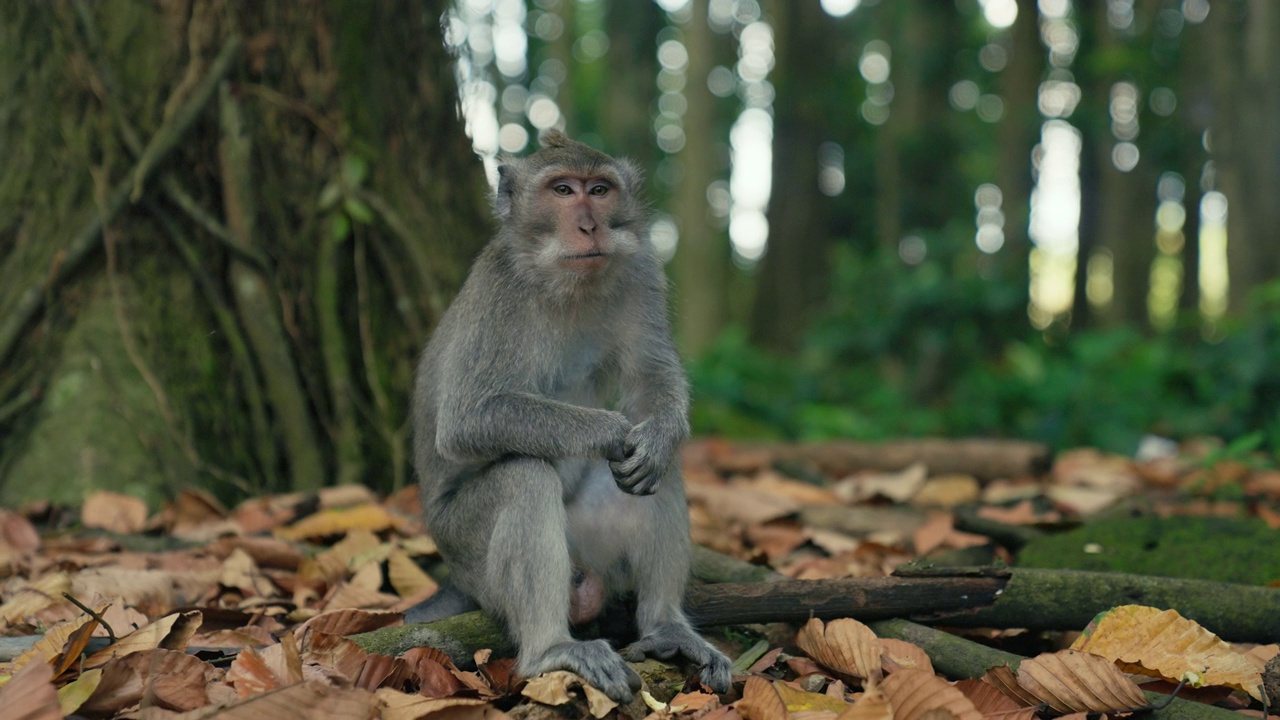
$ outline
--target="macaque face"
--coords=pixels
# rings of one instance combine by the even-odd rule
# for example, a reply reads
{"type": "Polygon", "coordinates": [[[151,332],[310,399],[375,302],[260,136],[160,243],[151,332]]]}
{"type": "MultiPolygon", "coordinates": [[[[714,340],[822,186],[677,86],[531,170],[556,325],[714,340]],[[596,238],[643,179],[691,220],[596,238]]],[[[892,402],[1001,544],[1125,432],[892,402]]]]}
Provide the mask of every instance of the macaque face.
{"type": "Polygon", "coordinates": [[[544,198],[555,214],[559,244],[557,264],[568,270],[585,273],[595,272],[603,268],[617,250],[610,223],[617,205],[617,186],[615,181],[605,176],[590,176],[574,174],[556,174],[544,186],[544,198]]]}

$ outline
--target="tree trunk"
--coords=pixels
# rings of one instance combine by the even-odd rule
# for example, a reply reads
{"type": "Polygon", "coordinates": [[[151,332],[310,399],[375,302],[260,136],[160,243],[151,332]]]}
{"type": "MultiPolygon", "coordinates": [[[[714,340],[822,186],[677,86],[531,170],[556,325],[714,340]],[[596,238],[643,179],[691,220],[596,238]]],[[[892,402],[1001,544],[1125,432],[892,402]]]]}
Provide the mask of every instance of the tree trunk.
{"type": "Polygon", "coordinates": [[[835,63],[838,44],[832,34],[833,24],[816,2],[776,3],[774,21],[777,62],[785,71],[776,77],[772,194],[768,214],[770,236],[767,252],[760,266],[752,316],[751,340],[767,348],[784,353],[798,352],[809,321],[821,306],[828,290],[831,200],[818,191],[820,145],[831,137],[827,97],[838,97],[840,83],[830,69],[835,63]]]}
{"type": "Polygon", "coordinates": [[[1044,69],[1046,51],[1040,39],[1039,13],[1034,0],[1019,0],[1017,17],[1011,29],[1012,47],[1008,63],[999,79],[1005,110],[999,125],[999,138],[997,164],[997,183],[1003,195],[1002,207],[1005,215],[1004,232],[1005,244],[999,253],[1000,265],[1004,274],[1025,289],[1028,285],[1030,244],[1028,232],[1032,183],[1031,152],[1039,140],[1041,118],[1037,108],[1039,88],[1044,69]]]}
{"type": "Polygon", "coordinates": [[[0,145],[7,149],[6,171],[0,182],[0,399],[6,412],[0,422],[0,503],[13,504],[39,498],[77,504],[91,488],[113,488],[157,498],[202,476],[221,494],[268,491],[279,476],[300,490],[331,482],[406,477],[405,419],[415,357],[485,234],[487,187],[458,119],[452,62],[439,34],[445,1],[367,3],[340,0],[303,5],[191,3],[71,2],[15,3],[0,6],[0,145]]]}
{"type": "Polygon", "coordinates": [[[673,194],[672,208],[679,231],[679,240],[674,261],[675,295],[677,306],[677,338],[686,357],[695,358],[713,343],[725,326],[728,316],[726,290],[730,256],[726,233],[712,225],[708,215],[707,188],[716,177],[714,100],[706,83],[713,61],[713,35],[708,23],[708,0],[692,0],[692,18],[684,28],[684,41],[688,54],[687,82],[683,91],[688,105],[683,121],[686,144],[678,156],[681,172],[673,194]]]}
{"type": "Polygon", "coordinates": [[[1228,199],[1227,246],[1229,273],[1229,308],[1239,313],[1253,288],[1280,275],[1280,258],[1275,251],[1280,218],[1280,161],[1280,88],[1273,79],[1274,69],[1280,61],[1280,7],[1267,0],[1223,0],[1213,3],[1207,21],[1212,60],[1209,70],[1214,90],[1214,112],[1211,145],[1221,189],[1228,199]]]}

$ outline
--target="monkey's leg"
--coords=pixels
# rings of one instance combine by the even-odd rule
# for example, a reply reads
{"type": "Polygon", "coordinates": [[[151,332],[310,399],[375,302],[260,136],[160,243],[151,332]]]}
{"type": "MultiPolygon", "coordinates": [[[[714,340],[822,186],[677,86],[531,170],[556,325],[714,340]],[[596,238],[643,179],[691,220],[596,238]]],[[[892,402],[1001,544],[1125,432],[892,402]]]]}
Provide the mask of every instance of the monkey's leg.
{"type": "Polygon", "coordinates": [[[505,621],[519,649],[518,672],[528,677],[557,669],[572,670],[616,700],[628,701],[641,680],[605,640],[575,641],[569,633],[570,597],[573,574],[569,553],[561,478],[550,463],[528,457],[501,461],[459,485],[451,500],[431,513],[431,525],[459,587],[505,621]]]}
{"type": "Polygon", "coordinates": [[[631,661],[640,661],[647,655],[666,660],[679,654],[699,666],[702,682],[717,692],[727,692],[731,684],[731,664],[727,657],[694,631],[681,607],[690,570],[688,513],[682,482],[676,470],[664,478],[656,494],[649,498],[638,498],[649,516],[641,526],[648,529],[637,536],[627,555],[633,574],[632,582],[637,594],[637,623],[641,639],[621,651],[622,656],[631,661]]]}
{"type": "Polygon", "coordinates": [[[476,610],[480,607],[473,598],[461,590],[451,579],[446,579],[435,594],[406,611],[404,619],[406,623],[424,623],[451,617],[476,610]]]}

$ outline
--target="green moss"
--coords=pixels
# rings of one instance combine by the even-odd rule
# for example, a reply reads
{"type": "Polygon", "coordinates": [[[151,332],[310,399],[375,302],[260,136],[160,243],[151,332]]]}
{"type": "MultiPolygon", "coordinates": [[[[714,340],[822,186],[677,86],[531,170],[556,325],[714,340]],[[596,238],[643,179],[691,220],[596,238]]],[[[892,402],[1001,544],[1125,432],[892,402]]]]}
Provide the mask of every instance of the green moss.
{"type": "Polygon", "coordinates": [[[154,506],[165,496],[194,478],[194,471],[177,448],[157,406],[154,396],[126,353],[115,318],[112,301],[103,281],[93,283],[83,310],[66,336],[61,360],[50,376],[49,390],[38,413],[37,422],[19,450],[0,490],[0,503],[11,506],[39,499],[65,504],[79,504],[90,491],[106,489],[142,497],[154,506]]]}
{"type": "Polygon", "coordinates": [[[1021,567],[1074,569],[1202,579],[1260,585],[1280,581],[1280,531],[1272,530],[1259,520],[1247,519],[1179,517],[1175,518],[1149,517],[1098,521],[1066,533],[1048,536],[1032,541],[1019,554],[1017,565],[1021,567]]]}

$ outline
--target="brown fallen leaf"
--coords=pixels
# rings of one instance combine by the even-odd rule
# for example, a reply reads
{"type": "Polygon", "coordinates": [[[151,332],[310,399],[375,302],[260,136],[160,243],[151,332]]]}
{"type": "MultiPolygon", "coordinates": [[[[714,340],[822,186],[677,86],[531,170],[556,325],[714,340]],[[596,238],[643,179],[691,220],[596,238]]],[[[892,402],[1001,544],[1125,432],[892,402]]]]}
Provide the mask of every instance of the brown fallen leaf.
{"type": "Polygon", "coordinates": [[[881,676],[881,647],[875,634],[866,625],[849,618],[838,619],[825,624],[815,617],[807,622],[797,634],[796,643],[807,654],[821,664],[837,672],[859,678],[878,680],[881,676]]]}
{"type": "Polygon", "coordinates": [[[148,511],[145,501],[133,496],[103,491],[92,492],[86,499],[81,510],[81,522],[85,527],[96,528],[123,535],[140,533],[145,527],[148,511]]]}
{"type": "Polygon", "coordinates": [[[246,551],[236,548],[224,561],[217,581],[223,587],[238,590],[246,597],[265,597],[277,595],[277,589],[270,579],[263,574],[254,560],[246,551]]]}
{"type": "Polygon", "coordinates": [[[883,670],[887,673],[895,672],[900,669],[916,669],[934,673],[934,669],[927,653],[917,645],[902,640],[882,638],[878,640],[881,651],[881,661],[883,670]]]}
{"type": "Polygon", "coordinates": [[[1261,671],[1254,663],[1205,628],[1173,611],[1135,605],[1117,606],[1098,616],[1072,645],[1072,649],[1092,653],[1121,664],[1122,670],[1178,682],[1186,678],[1193,687],[1220,685],[1242,690],[1261,702],[1261,671]]]}
{"type": "Polygon", "coordinates": [[[886,698],[892,707],[894,720],[918,720],[933,711],[944,710],[958,720],[982,720],[982,715],[961,691],[935,675],[921,670],[901,670],[890,675],[885,679],[881,687],[886,698]]]}
{"type": "Polygon", "coordinates": [[[410,677],[417,681],[420,695],[429,698],[446,698],[456,695],[464,689],[463,683],[455,674],[457,669],[447,655],[437,649],[428,647],[419,647],[405,652],[401,657],[406,663],[410,672],[410,677]]]}
{"type": "Polygon", "coordinates": [[[773,684],[761,676],[751,676],[745,683],[742,693],[742,698],[738,701],[733,706],[744,720],[788,720],[788,715],[786,707],[773,684]]]}
{"type": "Polygon", "coordinates": [[[832,489],[842,501],[849,504],[862,502],[878,496],[899,504],[904,503],[911,499],[924,484],[928,477],[927,466],[921,462],[917,462],[898,472],[863,472],[838,481],[832,489]]]}
{"type": "Polygon", "coordinates": [[[50,666],[51,670],[58,665],[71,638],[77,634],[82,628],[91,624],[96,626],[97,622],[91,615],[83,614],[78,617],[50,627],[39,640],[15,659],[12,664],[12,671],[17,672],[33,662],[38,661],[50,666]]]}
{"type": "Polygon", "coordinates": [[[1021,706],[1033,708],[1040,704],[1039,700],[1020,685],[1014,672],[1008,665],[999,665],[988,670],[981,679],[999,690],[1005,695],[1013,700],[1021,706]]]}
{"type": "Polygon", "coordinates": [[[0,551],[17,555],[34,552],[40,548],[41,540],[38,532],[30,520],[18,513],[0,507],[0,551]]]}
{"type": "Polygon", "coordinates": [[[1020,687],[1059,713],[1080,712],[1126,712],[1146,707],[1148,703],[1144,694],[1111,660],[1092,654],[1068,649],[1054,653],[1047,653],[1021,662],[1016,676],[1020,687]]]}
{"type": "Polygon", "coordinates": [[[797,688],[783,681],[776,680],[772,683],[789,714],[793,714],[809,712],[829,712],[833,717],[841,713],[849,707],[849,703],[840,698],[831,697],[825,694],[809,692],[797,688]]]}
{"type": "Polygon", "coordinates": [[[369,653],[349,638],[318,632],[312,630],[307,636],[302,657],[304,662],[318,665],[329,668],[352,683],[362,675],[369,653]]]}
{"type": "Polygon", "coordinates": [[[402,614],[349,608],[327,611],[313,617],[298,627],[296,631],[301,647],[306,648],[308,644],[308,633],[314,632],[340,636],[346,636],[367,632],[401,623],[403,619],[402,614]]]}
{"type": "Polygon", "coordinates": [[[12,676],[7,683],[0,687],[0,707],[5,708],[6,716],[23,720],[61,720],[63,714],[56,691],[52,683],[53,679],[52,668],[45,662],[32,662],[12,676]]]}
{"type": "Polygon", "coordinates": [[[136,652],[158,648],[177,650],[184,650],[190,639],[199,628],[202,622],[202,614],[198,611],[187,611],[166,616],[123,637],[116,642],[91,656],[85,662],[85,667],[100,667],[108,660],[136,652]]]}
{"type": "Polygon", "coordinates": [[[71,578],[66,572],[57,572],[43,577],[14,590],[6,590],[7,599],[0,607],[0,623],[7,626],[18,622],[56,604],[71,605],[62,595],[71,590],[71,578]]]}
{"type": "Polygon", "coordinates": [[[981,489],[978,480],[970,475],[955,474],[936,476],[928,479],[911,498],[910,503],[918,507],[951,509],[963,504],[974,503],[980,498],[981,489]]]}
{"type": "Polygon", "coordinates": [[[438,583],[419,567],[403,549],[396,549],[387,556],[387,576],[392,586],[401,597],[422,594],[434,593],[439,587],[438,583]]]}
{"type": "Polygon", "coordinates": [[[794,501],[784,497],[748,489],[721,487],[703,484],[688,485],[688,498],[693,503],[702,505],[714,516],[729,521],[747,524],[757,524],[791,515],[799,509],[800,505],[794,501]]]}
{"type": "Polygon", "coordinates": [[[592,686],[579,676],[567,671],[551,671],[529,680],[520,694],[542,704],[552,706],[561,706],[569,703],[577,695],[570,690],[573,686],[581,687],[586,698],[590,714],[596,718],[604,718],[619,704],[606,696],[603,692],[592,686]]]}
{"type": "Polygon", "coordinates": [[[282,687],[280,679],[273,671],[270,664],[260,651],[253,648],[245,648],[236,657],[227,671],[225,682],[234,688],[239,698],[245,698],[282,687]]]}
{"type": "Polygon", "coordinates": [[[892,706],[879,686],[871,686],[851,705],[844,712],[839,715],[838,720],[893,720],[894,715],[892,706]]]}
{"type": "Polygon", "coordinates": [[[381,703],[373,693],[357,689],[341,689],[319,681],[309,681],[256,695],[217,710],[216,720],[261,720],[266,717],[272,720],[372,720],[379,717],[381,703]]]}
{"type": "MultiPolygon", "coordinates": [[[[419,720],[433,714],[449,709],[485,706],[485,701],[473,698],[430,698],[402,692],[389,688],[381,688],[374,693],[382,708],[381,720],[419,720]]],[[[500,714],[496,717],[506,717],[495,709],[500,714]]]]}
{"type": "Polygon", "coordinates": [[[295,540],[340,535],[352,530],[366,530],[372,532],[402,529],[404,522],[381,505],[375,504],[366,504],[344,509],[323,511],[307,517],[291,525],[275,530],[274,535],[284,539],[295,540]]]}
{"type": "Polygon", "coordinates": [[[1024,706],[989,683],[979,679],[966,679],[956,683],[955,687],[964,694],[987,720],[1032,720],[1035,716],[1035,707],[1024,706]]]}
{"type": "Polygon", "coordinates": [[[121,709],[136,705],[146,697],[150,703],[169,710],[186,711],[207,705],[209,700],[205,687],[207,673],[216,671],[211,665],[183,652],[161,649],[149,649],[110,659],[102,669],[102,676],[95,690],[81,708],[85,713],[110,715],[121,709]]]}
{"type": "MultiPolygon", "coordinates": [[[[76,679],[57,690],[57,695],[63,716],[73,716],[81,707],[96,690],[101,681],[103,672],[98,668],[82,672],[76,679]]],[[[0,698],[0,707],[4,707],[3,700],[0,698]]]]}

